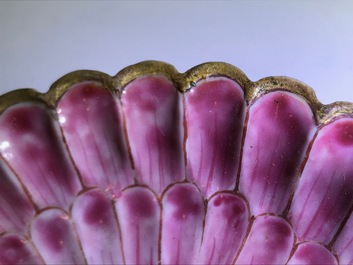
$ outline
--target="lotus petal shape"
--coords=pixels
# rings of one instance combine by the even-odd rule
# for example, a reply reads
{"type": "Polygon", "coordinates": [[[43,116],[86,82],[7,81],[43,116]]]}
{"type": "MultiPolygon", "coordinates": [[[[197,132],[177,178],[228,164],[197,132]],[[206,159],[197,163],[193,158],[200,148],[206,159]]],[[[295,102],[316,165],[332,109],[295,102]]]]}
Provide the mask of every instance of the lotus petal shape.
{"type": "Polygon", "coordinates": [[[237,67],[222,63],[208,63],[197,66],[181,75],[172,66],[161,62],[147,61],[125,68],[113,77],[100,72],[84,70],[71,73],[56,81],[47,93],[42,94],[30,89],[14,91],[0,97],[0,264],[353,264],[353,104],[341,102],[324,105],[317,100],[312,89],[298,81],[284,77],[268,77],[252,83],[237,67]]]}

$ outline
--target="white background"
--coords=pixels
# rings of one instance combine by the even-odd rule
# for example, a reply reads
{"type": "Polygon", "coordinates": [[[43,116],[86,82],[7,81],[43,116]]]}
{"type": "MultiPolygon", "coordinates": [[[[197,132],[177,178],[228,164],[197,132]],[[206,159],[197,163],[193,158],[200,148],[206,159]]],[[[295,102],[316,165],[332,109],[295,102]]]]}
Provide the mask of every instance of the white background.
{"type": "Polygon", "coordinates": [[[353,1],[165,1],[0,1],[0,94],[17,88],[32,87],[42,92],[46,91],[53,82],[63,75],[73,70],[86,69],[98,70],[113,75],[126,66],[148,59],[165,61],[173,65],[181,72],[206,61],[225,61],[238,67],[253,80],[272,75],[284,75],[298,79],[314,88],[319,100],[325,103],[340,100],[353,102],[353,1]]]}

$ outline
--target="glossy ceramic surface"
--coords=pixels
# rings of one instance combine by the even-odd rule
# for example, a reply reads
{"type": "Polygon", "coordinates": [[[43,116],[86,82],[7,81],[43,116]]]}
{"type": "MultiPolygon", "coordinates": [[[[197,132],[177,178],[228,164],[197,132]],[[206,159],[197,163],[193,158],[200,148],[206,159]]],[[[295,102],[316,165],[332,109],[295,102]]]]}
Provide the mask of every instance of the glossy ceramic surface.
{"type": "Polygon", "coordinates": [[[268,77],[253,83],[236,67],[223,63],[207,63],[180,74],[170,65],[159,62],[145,62],[122,69],[114,78],[96,71],[80,71],[71,73],[61,78],[44,95],[32,90],[15,91],[0,97],[0,264],[353,264],[353,104],[344,102],[322,105],[316,98],[311,88],[293,79],[282,77],[268,77]]]}

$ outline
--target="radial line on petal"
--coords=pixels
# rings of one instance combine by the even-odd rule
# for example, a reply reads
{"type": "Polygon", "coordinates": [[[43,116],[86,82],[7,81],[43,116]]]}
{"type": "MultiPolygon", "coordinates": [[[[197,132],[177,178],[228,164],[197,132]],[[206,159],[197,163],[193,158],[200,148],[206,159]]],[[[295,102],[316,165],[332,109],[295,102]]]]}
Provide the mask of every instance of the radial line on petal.
{"type": "MultiPolygon", "coordinates": [[[[247,194],[251,194],[252,192],[253,187],[254,185],[255,179],[254,176],[251,180],[250,184],[248,189],[249,189],[247,194]]],[[[257,152],[256,155],[255,162],[255,166],[254,164],[255,169],[259,168],[257,166],[257,162],[259,159],[259,152],[257,152]]],[[[259,145],[258,142],[259,142],[259,138],[257,138],[257,146],[259,145]]]]}
{"type": "MultiPolygon", "coordinates": [[[[249,236],[251,231],[251,229],[253,225],[255,218],[250,218],[247,229],[246,233],[242,241],[242,242],[239,247],[234,259],[231,264],[235,264],[239,257],[249,236]]],[[[250,208],[248,204],[249,213],[251,216],[250,208]]]]}
{"type": "MultiPolygon", "coordinates": [[[[103,134],[103,140],[107,147],[108,153],[108,157],[109,162],[113,164],[113,172],[106,172],[106,168],[104,165],[105,160],[101,160],[102,165],[104,172],[106,183],[106,184],[117,183],[113,180],[118,176],[116,173],[116,167],[114,159],[114,157],[112,154],[112,147],[113,145],[108,143],[108,138],[110,138],[106,136],[107,131],[104,131],[103,134]],[[113,174],[112,176],[109,174],[113,174]],[[112,173],[114,172],[115,174],[112,173]]],[[[94,136],[95,141],[98,138],[94,136]]],[[[93,133],[91,134],[95,135],[94,131],[92,131],[93,133]]],[[[102,159],[104,159],[103,157],[103,153],[102,155],[102,159]]],[[[98,142],[100,142],[99,140],[98,142]]],[[[90,127],[91,129],[91,126],[90,127]]],[[[97,141],[96,142],[97,144],[97,141]]]]}
{"type": "MultiPolygon", "coordinates": [[[[314,215],[312,216],[311,220],[312,220],[308,226],[303,234],[303,237],[306,237],[307,234],[311,229],[313,225],[313,219],[314,221],[320,212],[321,207],[322,209],[323,200],[321,200],[320,205],[316,210],[314,215]]],[[[324,195],[323,198],[326,198],[328,193],[329,193],[330,188],[333,181],[333,178],[331,178],[328,186],[327,187],[324,195]]],[[[322,222],[319,228],[316,227],[316,230],[321,229],[324,224],[322,222]]],[[[319,233],[317,232],[314,234],[316,235],[319,233]]],[[[320,175],[322,174],[317,174],[320,175]]],[[[316,181],[315,184],[317,183],[316,181]]],[[[304,207],[303,208],[304,210],[304,207]]]]}
{"type": "Polygon", "coordinates": [[[20,222],[23,221],[23,217],[21,217],[19,211],[17,211],[15,207],[10,207],[11,204],[12,206],[12,202],[9,202],[6,198],[2,197],[2,199],[6,202],[8,206],[6,210],[9,210],[7,211],[6,211],[2,208],[4,207],[0,207],[1,212],[6,216],[9,221],[10,219],[12,223],[13,222],[15,221],[11,218],[11,214],[9,217],[8,212],[12,212],[12,216],[17,216],[16,222],[15,222],[17,227],[21,227],[24,225],[20,222]]]}
{"type": "MultiPolygon", "coordinates": [[[[117,168],[115,159],[114,158],[113,151],[112,149],[114,145],[114,143],[111,143],[111,145],[108,141],[109,137],[105,134],[107,134],[107,131],[104,131],[103,134],[103,140],[106,146],[107,146],[108,154],[108,159],[112,164],[112,172],[109,172],[109,175],[106,175],[106,178],[109,184],[112,183],[116,184],[116,181],[115,181],[118,176],[117,168]],[[111,174],[113,175],[110,175],[111,174]]],[[[125,174],[124,173],[125,181],[127,180],[126,177],[129,174],[125,174]]],[[[119,184],[120,186],[120,183],[119,184]]]]}
{"type": "Polygon", "coordinates": [[[115,203],[112,199],[111,203],[111,207],[113,207],[113,213],[118,229],[119,234],[120,250],[122,254],[122,258],[123,264],[126,264],[125,258],[124,247],[124,243],[122,239],[121,227],[120,224],[117,212],[115,205],[115,203]]]}
{"type": "MultiPolygon", "coordinates": [[[[108,140],[106,140],[110,138],[105,135],[105,139],[107,146],[108,144],[109,155],[111,160],[114,161],[114,152],[113,147],[114,145],[108,143],[108,140]]],[[[122,108],[119,109],[115,100],[115,97],[113,96],[114,103],[115,103],[112,111],[116,112],[115,113],[119,118],[119,122],[122,123],[121,110],[122,108]],[[119,111],[120,109],[120,113],[119,111]]],[[[115,166],[113,167],[114,175],[115,177],[119,176],[119,170],[117,166],[115,166]]],[[[130,183],[129,174],[124,174],[125,180],[126,183],[130,183]]],[[[126,139],[124,138],[122,142],[126,144],[126,139]]],[[[125,135],[120,135],[119,138],[123,138],[124,136],[125,135]]],[[[125,170],[126,166],[124,163],[124,168],[125,170]]],[[[105,134],[107,134],[107,131],[104,131],[105,134]]],[[[121,129],[120,132],[121,134],[121,129]]],[[[127,152],[127,149],[126,150],[127,152]]],[[[131,167],[131,164],[130,165],[131,167]]]]}
{"type": "MultiPolygon", "coordinates": [[[[293,226],[297,226],[301,221],[301,220],[303,217],[304,213],[306,210],[307,203],[308,203],[310,198],[312,194],[312,188],[310,192],[311,193],[308,193],[305,200],[303,205],[302,206],[301,211],[299,215],[299,216],[295,222],[294,224],[293,222],[293,226]]],[[[316,186],[316,185],[319,180],[319,178],[316,178],[316,179],[312,187],[316,186]]],[[[322,169],[321,169],[318,175],[321,175],[322,169]]]]}
{"type": "MultiPolygon", "coordinates": [[[[36,190],[41,198],[45,203],[46,204],[48,205],[48,201],[45,198],[47,197],[42,194],[41,190],[40,190],[36,188],[35,190],[36,190]]],[[[22,179],[18,174],[13,171],[21,184],[24,186],[22,187],[27,187],[25,186],[27,185],[23,184],[22,179]]],[[[23,175],[29,176],[31,174],[27,172],[26,168],[23,168],[23,175]]],[[[46,178],[42,178],[42,180],[46,185],[47,186],[49,187],[48,183],[46,178]]],[[[30,195],[32,194],[30,190],[28,190],[28,194],[30,195]]],[[[39,207],[36,207],[37,211],[39,211],[39,207]]],[[[32,199],[32,196],[31,197],[32,199]]]]}
{"type": "MultiPolygon", "coordinates": [[[[17,227],[21,227],[23,225],[20,222],[21,219],[22,221],[22,218],[17,211],[15,211],[13,207],[6,207],[9,208],[5,210],[9,210],[7,211],[5,211],[4,207],[0,207],[0,211],[1,215],[5,217],[6,219],[11,220],[12,223],[14,223],[14,221],[11,217],[14,215],[17,216],[16,221],[16,223],[15,221],[17,227]],[[13,212],[12,216],[11,214],[10,216],[8,212],[9,211],[13,212]]],[[[6,203],[9,205],[12,205],[10,204],[6,203]]],[[[3,199],[6,201],[4,198],[3,199]]],[[[1,230],[1,225],[0,228],[1,230]]]]}
{"type": "MultiPolygon", "coordinates": [[[[341,252],[345,252],[353,241],[353,236],[350,241],[348,241],[345,247],[345,248],[342,249],[341,252]]],[[[331,247],[331,242],[330,245],[331,247]]]]}
{"type": "MultiPolygon", "coordinates": [[[[353,205],[352,205],[347,214],[341,223],[334,236],[331,241],[328,245],[330,247],[332,247],[335,243],[340,234],[344,228],[344,227],[348,221],[351,214],[353,214],[353,205]]],[[[353,236],[352,238],[349,242],[352,242],[353,240],[353,236]]],[[[348,242],[347,247],[349,246],[349,243],[348,242]]]]}
{"type": "MultiPolygon", "coordinates": [[[[70,171],[70,164],[73,168],[74,177],[78,177],[79,186],[81,184],[80,179],[78,175],[76,175],[77,171],[74,165],[73,160],[69,157],[71,159],[65,159],[65,175],[64,180],[67,188],[69,189],[71,185],[70,184],[70,180],[67,176],[68,171],[70,171]]],[[[66,146],[60,146],[60,144],[56,144],[58,145],[57,148],[61,151],[60,154],[63,157],[65,157],[66,153],[64,152],[68,149],[64,147],[66,146]]],[[[57,133],[56,136],[58,137],[58,141],[62,139],[62,137],[59,137],[63,135],[61,132],[61,134],[57,133]]],[[[66,194],[64,194],[64,190],[62,189],[60,189],[62,194],[62,198],[66,198],[66,194]]],[[[53,124],[52,126],[58,128],[53,124]]],[[[65,203],[69,203],[66,201],[65,199],[65,203]]],[[[41,171],[43,172],[42,168],[41,171]]],[[[52,122],[54,123],[54,121],[52,122]]],[[[60,126],[59,127],[60,129],[60,126]]],[[[44,177],[44,174],[43,175],[44,177]]],[[[70,191],[71,193],[71,190],[70,191]]]]}
{"type": "MultiPolygon", "coordinates": [[[[158,161],[161,161],[158,163],[159,177],[159,186],[160,188],[165,187],[165,179],[163,167],[162,165],[164,165],[164,161],[163,156],[161,158],[161,151],[162,153],[160,141],[161,140],[158,136],[158,132],[156,131],[159,129],[156,125],[155,132],[155,136],[157,140],[158,156],[158,161]]],[[[156,113],[154,113],[154,121],[157,126],[157,120],[156,113]]]]}
{"type": "MultiPolygon", "coordinates": [[[[121,111],[123,130],[124,137],[125,143],[126,141],[128,155],[130,163],[132,169],[135,169],[135,164],[131,150],[131,147],[129,138],[127,130],[126,120],[125,111],[123,106],[123,102],[120,100],[116,100],[119,101],[121,104],[121,111]]],[[[134,182],[137,183],[137,179],[135,175],[135,177],[134,182]]]]}
{"type": "MultiPolygon", "coordinates": [[[[282,214],[285,218],[287,216],[292,204],[295,192],[296,191],[306,164],[311,151],[313,145],[318,134],[318,130],[315,131],[314,135],[309,143],[304,157],[300,166],[300,169],[297,175],[296,180],[291,190],[291,194],[289,197],[287,205],[284,210],[282,214]]],[[[302,218],[301,216],[300,219],[302,218]]]]}
{"type": "MultiPolygon", "coordinates": [[[[91,124],[88,119],[87,116],[85,116],[86,122],[91,133],[93,137],[94,141],[94,147],[100,163],[104,173],[105,179],[105,180],[109,180],[107,175],[106,168],[102,159],[103,159],[99,148],[97,144],[97,141],[96,136],[94,132],[94,130],[92,130],[92,128],[91,124]]],[[[98,182],[100,181],[96,180],[98,184],[100,183],[98,182]]],[[[95,178],[97,177],[95,176],[94,176],[95,178]]]]}
{"type": "MultiPolygon", "coordinates": [[[[83,139],[82,141],[81,137],[77,137],[78,142],[79,140],[79,145],[81,148],[81,153],[85,154],[84,155],[85,165],[89,165],[91,164],[87,161],[89,161],[87,157],[87,153],[85,152],[83,146],[84,146],[83,139]]],[[[82,186],[87,186],[84,182],[83,178],[82,180],[82,175],[81,177],[81,182],[82,186]]],[[[79,172],[79,170],[76,171],[79,172]]]]}
{"type": "Polygon", "coordinates": [[[203,135],[200,131],[199,139],[201,143],[200,146],[201,146],[200,155],[200,164],[198,169],[197,178],[194,179],[198,181],[196,183],[200,182],[202,176],[200,175],[202,175],[203,161],[204,161],[203,156],[204,152],[204,148],[202,143],[204,142],[203,137],[203,135]]]}
{"type": "MultiPolygon", "coordinates": [[[[266,183],[262,192],[260,201],[259,206],[261,209],[262,207],[264,202],[265,196],[266,196],[269,184],[270,184],[269,179],[271,179],[271,172],[272,166],[271,164],[270,170],[266,172],[265,177],[266,183]]],[[[274,152],[275,154],[278,144],[278,140],[277,143],[275,147],[273,149],[271,155],[271,157],[274,157],[274,152]]],[[[275,187],[277,187],[278,181],[277,182],[275,187]]],[[[275,190],[277,189],[274,189],[273,193],[275,193],[275,190]]]]}
{"type": "MultiPolygon", "coordinates": [[[[125,110],[124,109],[122,100],[117,99],[117,100],[120,104],[121,114],[121,119],[123,130],[123,134],[124,140],[126,144],[128,156],[129,157],[130,165],[134,173],[134,183],[137,184],[138,182],[138,177],[136,171],[134,158],[133,158],[131,150],[130,139],[128,135],[126,124],[125,110]]],[[[123,255],[123,261],[125,262],[124,252],[123,255]]],[[[121,98],[121,93],[119,94],[120,98],[121,98]]],[[[120,225],[119,227],[119,232],[120,230],[120,225]]],[[[118,104],[117,101],[116,104],[118,104]]]]}
{"type": "Polygon", "coordinates": [[[104,265],[105,263],[106,265],[107,261],[105,261],[105,259],[103,255],[103,250],[100,251],[101,259],[103,262],[104,265]]]}
{"type": "Polygon", "coordinates": [[[135,228],[136,230],[136,260],[137,264],[140,264],[140,243],[141,245],[140,238],[140,231],[139,227],[140,228],[138,224],[137,223],[135,228]]]}
{"type": "MultiPolygon", "coordinates": [[[[274,203],[275,198],[275,194],[277,194],[277,190],[280,184],[279,181],[280,183],[280,179],[277,179],[277,182],[275,179],[274,189],[272,193],[271,199],[269,204],[272,205],[273,201],[274,203]]],[[[274,166],[276,165],[271,165],[271,170],[274,166]]],[[[268,187],[268,186],[267,184],[266,187],[266,191],[268,187]]],[[[276,209],[275,210],[276,212],[276,209]]]]}
{"type": "MultiPolygon", "coordinates": [[[[152,168],[151,151],[151,144],[146,137],[146,143],[148,151],[148,158],[147,158],[149,162],[149,172],[148,179],[149,183],[153,189],[154,188],[155,188],[153,184],[153,173],[152,168]]],[[[138,157],[138,169],[141,169],[140,157],[139,159],[138,157]]],[[[140,177],[142,182],[146,182],[147,181],[143,181],[143,176],[141,171],[140,173],[142,174],[138,177],[140,177]]]]}
{"type": "MultiPolygon", "coordinates": [[[[335,234],[333,235],[336,235],[341,227],[342,227],[343,230],[344,225],[349,218],[350,216],[351,208],[353,207],[353,203],[351,206],[351,207],[346,215],[341,221],[335,234]]],[[[333,231],[338,227],[334,225],[328,234],[329,235],[331,235],[333,231]]],[[[323,228],[323,225],[321,225],[316,234],[320,234],[323,228]]],[[[328,214],[327,219],[330,220],[331,215],[335,213],[332,211],[328,214]]],[[[336,201],[340,201],[339,200],[339,199],[337,196],[336,201]]],[[[338,205],[337,204],[335,201],[334,205],[338,205]]]]}
{"type": "MultiPolygon", "coordinates": [[[[211,162],[210,169],[208,175],[207,183],[205,188],[205,192],[207,193],[210,186],[212,182],[212,180],[214,176],[215,160],[217,159],[216,148],[215,149],[216,140],[218,136],[218,130],[219,129],[215,128],[213,147],[211,162]]],[[[215,113],[214,120],[214,124],[217,124],[217,113],[215,113]]],[[[221,178],[222,180],[224,179],[222,178],[221,178]]]]}
{"type": "MultiPolygon", "coordinates": [[[[177,245],[177,257],[176,264],[179,264],[180,252],[180,240],[178,240],[177,245]]],[[[180,229],[180,234],[182,234],[181,231],[182,233],[182,229],[180,229]]]]}
{"type": "MultiPolygon", "coordinates": [[[[36,164],[40,171],[42,177],[42,181],[45,182],[45,183],[47,187],[50,191],[54,197],[57,202],[60,202],[59,198],[58,198],[56,193],[54,193],[52,187],[45,176],[45,174],[43,170],[38,161],[39,160],[36,160],[36,164]]],[[[47,200],[46,199],[46,195],[45,197],[37,187],[36,191],[37,190],[41,196],[43,201],[48,205],[49,204],[47,200]]],[[[62,193],[62,198],[65,198],[65,196],[61,188],[59,186],[59,188],[62,193]]]]}
{"type": "Polygon", "coordinates": [[[213,241],[212,250],[210,258],[210,261],[214,260],[213,259],[214,254],[215,250],[215,237],[213,237],[213,241]]]}
{"type": "Polygon", "coordinates": [[[238,192],[239,190],[240,174],[241,176],[242,166],[243,152],[245,141],[247,128],[249,117],[249,109],[248,107],[244,107],[246,108],[245,112],[245,117],[243,126],[241,143],[240,150],[239,160],[238,165],[238,169],[235,188],[234,191],[238,192]]]}
{"type": "MultiPolygon", "coordinates": [[[[63,129],[60,124],[61,123],[58,123],[62,138],[63,144],[68,155],[69,159],[69,160],[73,166],[74,170],[75,173],[77,174],[79,182],[82,188],[85,187],[81,173],[78,168],[75,161],[74,160],[64,133],[63,129]]],[[[83,150],[83,146],[82,144],[81,137],[77,137],[79,138],[77,140],[79,141],[81,148],[81,150],[83,150]]],[[[84,158],[87,165],[90,163],[87,163],[87,158],[85,152],[82,151],[81,153],[84,153],[84,158]]],[[[59,119],[57,115],[56,117],[58,119],[59,119]]]]}
{"type": "MultiPolygon", "coordinates": [[[[88,257],[86,257],[85,252],[84,252],[82,244],[81,239],[78,235],[77,228],[75,222],[72,221],[73,232],[75,235],[76,236],[79,248],[82,254],[86,264],[88,264],[88,257]]],[[[72,214],[71,216],[72,212],[71,214],[72,207],[70,210],[69,216],[70,214],[71,221],[72,219],[72,214]]],[[[77,262],[76,263],[77,265],[77,262]]]]}
{"type": "Polygon", "coordinates": [[[112,252],[109,252],[110,262],[112,265],[114,263],[113,258],[112,252]]]}
{"type": "Polygon", "coordinates": [[[15,171],[8,162],[8,161],[3,158],[1,154],[0,153],[0,158],[9,169],[11,172],[15,177],[18,181],[20,185],[26,196],[26,200],[27,198],[28,200],[33,207],[36,213],[39,211],[39,207],[37,205],[34,201],[31,194],[27,188],[25,184],[24,186],[23,180],[21,178],[15,171]]]}

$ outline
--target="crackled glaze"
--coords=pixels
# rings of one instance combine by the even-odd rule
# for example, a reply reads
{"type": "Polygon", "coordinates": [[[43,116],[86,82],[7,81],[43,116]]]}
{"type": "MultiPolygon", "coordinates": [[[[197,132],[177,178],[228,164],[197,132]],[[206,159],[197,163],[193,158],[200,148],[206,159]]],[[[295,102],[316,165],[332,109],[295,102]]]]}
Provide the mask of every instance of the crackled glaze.
{"type": "Polygon", "coordinates": [[[252,82],[238,69],[226,64],[212,63],[196,67],[181,75],[168,64],[154,62],[147,62],[124,69],[113,78],[99,72],[85,71],[70,74],[56,82],[47,94],[25,91],[0,97],[0,264],[336,264],[353,264],[353,104],[343,102],[324,106],[316,100],[310,88],[294,80],[274,77],[252,82]]]}

